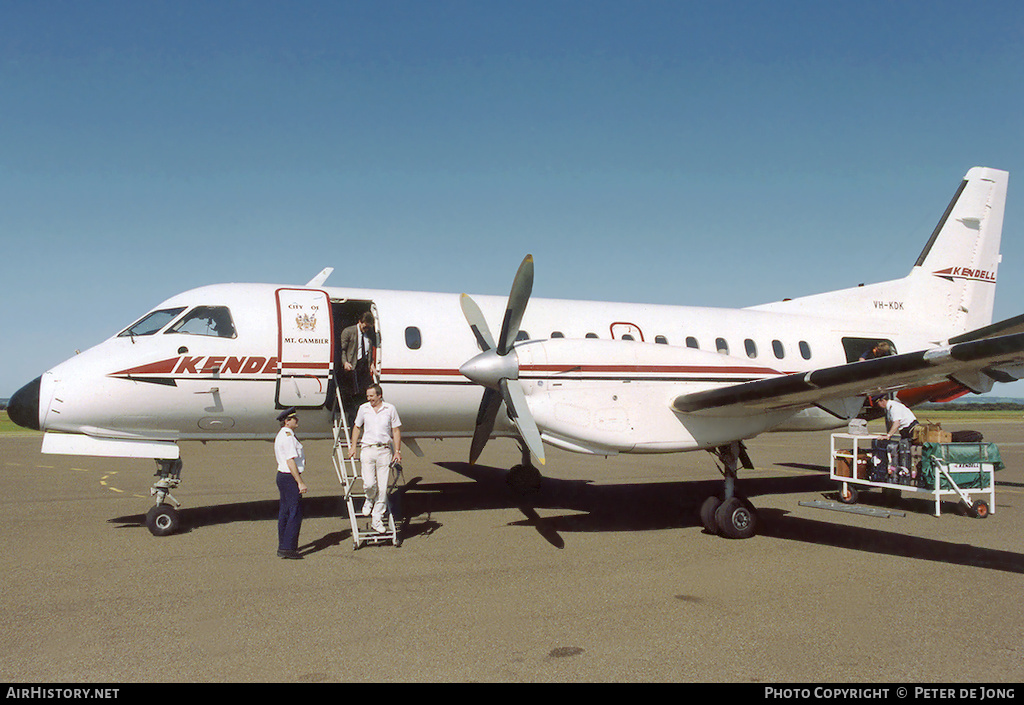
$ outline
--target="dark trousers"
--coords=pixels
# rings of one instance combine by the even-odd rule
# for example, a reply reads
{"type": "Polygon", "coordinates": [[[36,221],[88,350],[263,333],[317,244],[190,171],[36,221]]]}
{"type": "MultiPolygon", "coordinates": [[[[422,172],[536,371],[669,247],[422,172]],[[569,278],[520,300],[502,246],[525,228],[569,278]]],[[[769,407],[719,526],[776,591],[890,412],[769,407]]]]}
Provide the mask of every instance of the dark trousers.
{"type": "Polygon", "coordinates": [[[913,430],[919,423],[915,420],[905,428],[900,430],[901,439],[911,440],[913,436],[913,430]]]}
{"type": "Polygon", "coordinates": [[[277,472],[276,480],[280,495],[279,516],[278,526],[279,542],[278,550],[297,550],[298,542],[302,519],[301,495],[296,481],[290,473],[277,472]]]}

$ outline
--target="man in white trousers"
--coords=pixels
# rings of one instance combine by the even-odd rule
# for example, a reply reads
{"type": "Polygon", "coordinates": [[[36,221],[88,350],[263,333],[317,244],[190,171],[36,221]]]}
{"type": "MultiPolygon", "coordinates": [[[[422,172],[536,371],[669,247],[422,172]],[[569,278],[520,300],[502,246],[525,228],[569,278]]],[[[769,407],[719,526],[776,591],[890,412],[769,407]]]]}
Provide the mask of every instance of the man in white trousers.
{"type": "Polygon", "coordinates": [[[387,506],[387,489],[392,460],[401,463],[401,422],[396,408],[391,404],[383,401],[382,390],[379,384],[373,384],[366,391],[367,403],[360,405],[355,419],[349,458],[353,458],[361,444],[360,460],[362,476],[366,498],[362,512],[364,516],[371,515],[371,528],[380,534],[386,531],[383,519],[387,506]]]}

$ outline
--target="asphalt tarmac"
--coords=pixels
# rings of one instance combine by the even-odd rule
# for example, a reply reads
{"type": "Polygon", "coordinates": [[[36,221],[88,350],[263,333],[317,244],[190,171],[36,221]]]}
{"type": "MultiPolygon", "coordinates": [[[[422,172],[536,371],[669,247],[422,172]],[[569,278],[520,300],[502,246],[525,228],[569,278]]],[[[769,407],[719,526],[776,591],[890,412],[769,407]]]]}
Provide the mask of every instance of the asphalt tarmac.
{"type": "Polygon", "coordinates": [[[985,520],[945,513],[935,518],[926,499],[905,498],[893,507],[872,491],[861,504],[901,512],[884,518],[801,506],[799,502],[832,499],[837,486],[827,478],[829,434],[770,434],[747,444],[757,470],[741,472],[739,488],[758,507],[763,526],[752,540],[731,540],[704,533],[696,513],[706,497],[720,488],[720,475],[708,453],[600,459],[550,451],[540,492],[522,498],[504,484],[504,469],[519,459],[514,442],[492,440],[477,467],[467,466],[468,441],[423,442],[426,458],[405,454],[403,545],[353,548],[328,443],[309,442],[301,562],[277,559],[273,452],[270,443],[183,444],[184,484],[174,493],[184,504],[185,532],[157,539],[142,524],[155,465],[149,461],[41,456],[38,435],[0,438],[3,599],[0,674],[7,682],[179,683],[184,682],[594,682],[617,681],[880,683],[917,682],[976,684],[1024,681],[1024,443],[1019,422],[943,423],[946,429],[974,428],[999,445],[1007,468],[997,475],[997,511],[985,520]]]}

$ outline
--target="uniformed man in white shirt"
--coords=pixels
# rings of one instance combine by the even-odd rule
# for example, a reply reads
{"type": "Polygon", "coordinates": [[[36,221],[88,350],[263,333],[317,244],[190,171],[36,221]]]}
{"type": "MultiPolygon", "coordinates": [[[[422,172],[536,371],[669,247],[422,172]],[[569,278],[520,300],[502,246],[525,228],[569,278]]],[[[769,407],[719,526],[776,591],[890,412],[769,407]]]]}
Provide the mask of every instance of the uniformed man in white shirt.
{"type": "Polygon", "coordinates": [[[298,415],[293,407],[280,413],[277,418],[281,425],[281,429],[276,437],[274,446],[277,465],[276,480],[280,495],[279,516],[279,545],[277,555],[282,558],[291,559],[302,558],[297,549],[302,520],[301,496],[307,492],[308,488],[301,477],[304,467],[304,448],[295,435],[295,430],[298,425],[298,415]]]}
{"type": "Polygon", "coordinates": [[[361,471],[366,499],[362,511],[364,516],[371,515],[371,528],[380,533],[387,531],[382,519],[387,508],[387,491],[392,460],[401,463],[401,422],[396,408],[391,404],[383,401],[382,390],[379,384],[373,384],[366,391],[367,403],[360,405],[356,415],[349,458],[353,458],[360,447],[361,471]]]}

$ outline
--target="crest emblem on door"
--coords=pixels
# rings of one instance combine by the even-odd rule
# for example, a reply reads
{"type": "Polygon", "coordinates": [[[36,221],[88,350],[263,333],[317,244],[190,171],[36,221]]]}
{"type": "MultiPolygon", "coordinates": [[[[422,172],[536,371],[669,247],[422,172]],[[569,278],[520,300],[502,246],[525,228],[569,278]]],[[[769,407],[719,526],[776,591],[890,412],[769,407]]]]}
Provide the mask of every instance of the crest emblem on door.
{"type": "Polygon", "coordinates": [[[311,315],[300,314],[296,316],[296,329],[312,331],[316,329],[317,320],[315,314],[311,315]]]}

